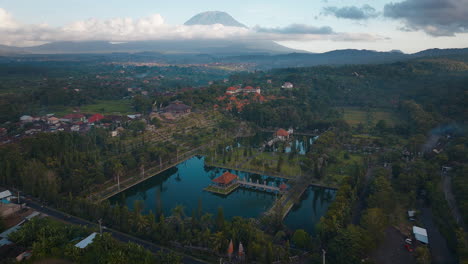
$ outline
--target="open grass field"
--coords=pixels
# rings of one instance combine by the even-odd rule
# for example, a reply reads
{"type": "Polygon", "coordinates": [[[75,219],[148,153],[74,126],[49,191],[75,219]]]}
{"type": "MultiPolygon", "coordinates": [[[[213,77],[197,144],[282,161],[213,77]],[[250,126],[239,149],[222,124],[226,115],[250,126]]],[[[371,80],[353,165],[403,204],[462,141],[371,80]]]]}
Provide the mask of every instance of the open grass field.
{"type": "MultiPolygon", "coordinates": [[[[80,107],[81,113],[87,113],[91,114],[98,113],[105,115],[113,115],[111,114],[123,115],[135,113],[132,108],[131,104],[131,100],[101,100],[94,104],[84,105],[80,107]]],[[[59,107],[49,111],[54,113],[58,116],[62,116],[73,112],[73,107],[62,107],[64,108],[59,107]]]]}
{"type": "Polygon", "coordinates": [[[336,162],[329,165],[326,171],[326,175],[325,180],[326,183],[341,183],[345,176],[351,175],[355,164],[359,164],[363,162],[363,156],[359,155],[352,154],[348,154],[346,159],[345,156],[346,151],[341,151],[336,154],[336,162]]]}
{"type": "Polygon", "coordinates": [[[344,109],[344,114],[343,119],[349,124],[353,126],[358,125],[360,122],[364,125],[370,124],[371,125],[375,125],[379,120],[383,120],[387,122],[387,124],[392,126],[397,123],[397,119],[394,113],[388,110],[384,109],[379,109],[377,108],[371,109],[369,113],[357,107],[340,107],[339,110],[344,109]]]}

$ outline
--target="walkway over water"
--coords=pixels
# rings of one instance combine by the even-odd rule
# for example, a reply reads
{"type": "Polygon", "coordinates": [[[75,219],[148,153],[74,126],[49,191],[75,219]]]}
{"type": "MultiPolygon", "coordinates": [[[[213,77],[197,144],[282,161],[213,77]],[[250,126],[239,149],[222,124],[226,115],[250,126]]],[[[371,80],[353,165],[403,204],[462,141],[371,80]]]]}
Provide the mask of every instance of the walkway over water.
{"type": "MultiPolygon", "coordinates": [[[[313,132],[300,132],[294,131],[293,135],[308,136],[314,137],[316,136],[320,136],[321,133],[319,131],[313,132]]],[[[263,129],[258,129],[263,132],[267,132],[274,133],[278,131],[273,129],[269,129],[261,128],[263,129]]]]}
{"type": "Polygon", "coordinates": [[[279,192],[280,190],[280,188],[278,187],[265,184],[262,184],[257,181],[257,183],[249,181],[243,180],[245,179],[241,179],[237,181],[242,187],[248,187],[263,190],[275,191],[279,192]]]}

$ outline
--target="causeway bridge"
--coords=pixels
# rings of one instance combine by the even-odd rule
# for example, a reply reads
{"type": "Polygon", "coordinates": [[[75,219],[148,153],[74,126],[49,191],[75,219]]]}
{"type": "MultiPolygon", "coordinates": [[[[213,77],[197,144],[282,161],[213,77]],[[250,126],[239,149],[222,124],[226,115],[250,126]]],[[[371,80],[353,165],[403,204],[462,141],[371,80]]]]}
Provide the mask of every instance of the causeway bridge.
{"type": "Polygon", "coordinates": [[[280,190],[280,188],[275,186],[268,185],[265,183],[263,183],[263,184],[257,181],[256,183],[248,180],[247,181],[242,178],[237,181],[242,187],[259,189],[262,190],[277,192],[281,191],[280,190]]]}

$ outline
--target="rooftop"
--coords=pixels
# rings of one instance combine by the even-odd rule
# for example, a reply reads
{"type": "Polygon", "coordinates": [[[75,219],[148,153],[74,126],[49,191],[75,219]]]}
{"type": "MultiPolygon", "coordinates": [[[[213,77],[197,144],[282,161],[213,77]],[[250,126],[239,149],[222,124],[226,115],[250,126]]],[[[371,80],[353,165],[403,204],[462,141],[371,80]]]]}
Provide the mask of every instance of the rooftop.
{"type": "Polygon", "coordinates": [[[172,103],[168,106],[163,109],[164,111],[169,112],[173,112],[186,111],[191,109],[191,107],[182,103],[179,101],[180,102],[176,102],[172,103]]]}
{"type": "Polygon", "coordinates": [[[97,234],[96,232],[95,232],[91,234],[86,238],[76,244],[75,246],[82,249],[87,247],[88,245],[92,243],[97,234]]]}
{"type": "Polygon", "coordinates": [[[282,129],[280,129],[276,132],[276,136],[281,136],[285,137],[289,136],[289,134],[286,130],[282,129]]]}
{"type": "Polygon", "coordinates": [[[212,180],[214,182],[220,184],[228,184],[234,180],[238,178],[238,176],[229,172],[225,172],[225,173],[218,177],[212,180]]]}

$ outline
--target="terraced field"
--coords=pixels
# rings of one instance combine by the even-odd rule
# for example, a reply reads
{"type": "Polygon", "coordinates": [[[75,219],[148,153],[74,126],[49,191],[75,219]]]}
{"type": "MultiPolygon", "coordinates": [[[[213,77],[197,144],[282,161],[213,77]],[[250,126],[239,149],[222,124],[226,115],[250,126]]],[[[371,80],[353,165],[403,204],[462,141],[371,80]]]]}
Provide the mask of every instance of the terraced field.
{"type": "Polygon", "coordinates": [[[393,125],[398,122],[397,118],[394,113],[388,110],[375,108],[368,111],[365,111],[359,108],[355,107],[339,107],[338,109],[339,111],[344,110],[344,114],[343,117],[345,121],[349,124],[353,126],[358,125],[360,122],[364,125],[375,125],[379,120],[383,120],[389,125],[393,125]]]}

